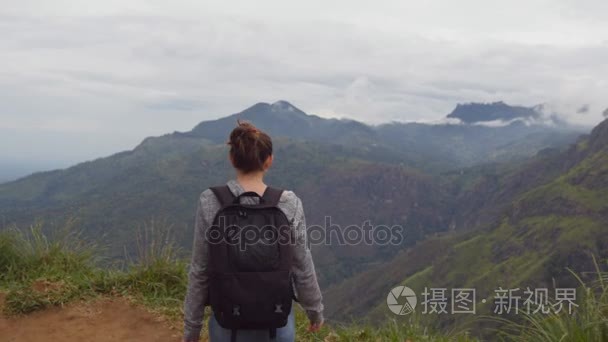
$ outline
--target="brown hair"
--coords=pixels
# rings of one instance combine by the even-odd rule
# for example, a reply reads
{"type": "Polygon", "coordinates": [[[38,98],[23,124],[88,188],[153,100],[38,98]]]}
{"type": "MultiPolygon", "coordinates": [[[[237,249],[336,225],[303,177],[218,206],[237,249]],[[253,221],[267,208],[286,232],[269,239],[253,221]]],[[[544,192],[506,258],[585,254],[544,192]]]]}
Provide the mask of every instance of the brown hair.
{"type": "Polygon", "coordinates": [[[243,122],[237,119],[237,127],[233,129],[230,135],[228,143],[230,146],[230,154],[234,166],[241,171],[246,173],[254,171],[263,171],[264,167],[264,163],[268,157],[272,155],[273,150],[271,137],[261,131],[252,124],[248,122],[243,122]]]}

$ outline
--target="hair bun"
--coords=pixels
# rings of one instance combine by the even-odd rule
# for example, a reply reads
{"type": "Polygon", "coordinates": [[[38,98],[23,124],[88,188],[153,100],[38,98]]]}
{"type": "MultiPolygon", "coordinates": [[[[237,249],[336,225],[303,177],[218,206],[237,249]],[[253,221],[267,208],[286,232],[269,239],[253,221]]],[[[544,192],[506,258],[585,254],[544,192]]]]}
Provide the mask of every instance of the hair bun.
{"type": "Polygon", "coordinates": [[[265,161],[272,153],[272,142],[270,137],[252,124],[245,121],[237,120],[237,125],[231,133],[228,143],[231,147],[230,152],[235,167],[243,171],[248,172],[256,170],[263,170],[265,161]]]}
{"type": "Polygon", "coordinates": [[[241,121],[240,118],[237,122],[237,127],[233,131],[230,136],[230,141],[229,139],[228,144],[232,145],[240,143],[242,139],[247,138],[256,138],[262,132],[252,124],[245,121],[241,121]]]}

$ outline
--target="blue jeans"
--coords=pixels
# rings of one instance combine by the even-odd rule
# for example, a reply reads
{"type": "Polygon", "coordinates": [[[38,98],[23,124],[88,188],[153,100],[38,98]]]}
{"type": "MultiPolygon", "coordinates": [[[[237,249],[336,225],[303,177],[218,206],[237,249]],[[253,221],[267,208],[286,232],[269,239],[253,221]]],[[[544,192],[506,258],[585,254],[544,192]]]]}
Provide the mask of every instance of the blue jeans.
{"type": "MultiPolygon", "coordinates": [[[[221,327],[212,314],[209,320],[209,342],[230,342],[231,338],[231,330],[221,327]]],[[[237,342],[263,342],[270,341],[269,330],[267,329],[262,329],[258,330],[237,330],[237,342]]],[[[286,326],[276,329],[276,342],[295,342],[295,320],[293,308],[289,315],[286,326]]]]}

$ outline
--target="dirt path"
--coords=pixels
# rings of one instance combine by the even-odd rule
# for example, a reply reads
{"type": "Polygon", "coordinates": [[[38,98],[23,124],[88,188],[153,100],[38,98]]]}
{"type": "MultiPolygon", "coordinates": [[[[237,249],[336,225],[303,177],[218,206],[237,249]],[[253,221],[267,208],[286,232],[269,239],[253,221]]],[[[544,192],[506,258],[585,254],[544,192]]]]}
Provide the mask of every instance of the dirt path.
{"type": "MultiPolygon", "coordinates": [[[[105,298],[89,302],[75,303],[62,308],[52,308],[24,316],[7,318],[0,315],[0,342],[63,341],[67,342],[78,341],[104,342],[108,341],[180,341],[180,332],[172,327],[161,318],[123,299],[105,298]]],[[[0,292],[0,308],[4,297],[0,292]]]]}

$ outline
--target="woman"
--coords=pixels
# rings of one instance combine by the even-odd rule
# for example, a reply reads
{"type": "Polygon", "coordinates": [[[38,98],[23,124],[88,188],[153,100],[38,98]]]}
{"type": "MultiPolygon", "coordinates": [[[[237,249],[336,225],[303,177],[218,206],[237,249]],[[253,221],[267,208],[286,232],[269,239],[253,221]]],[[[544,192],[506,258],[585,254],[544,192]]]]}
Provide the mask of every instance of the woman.
{"type": "MultiPolygon", "coordinates": [[[[220,202],[211,190],[207,189],[200,196],[196,218],[192,259],[190,268],[188,289],[184,305],[185,319],[184,342],[198,341],[202,325],[205,303],[209,301],[208,294],[209,281],[208,270],[209,253],[206,233],[220,208],[220,202]]],[[[323,304],[311,254],[306,245],[306,232],[305,219],[301,201],[292,191],[283,191],[277,206],[288,219],[294,236],[298,237],[291,246],[293,257],[292,265],[293,283],[298,302],[305,311],[310,322],[309,331],[317,332],[323,324],[323,304]]],[[[254,192],[262,197],[267,187],[263,180],[265,173],[273,164],[272,143],[271,138],[251,124],[237,121],[237,127],[231,132],[228,143],[230,147],[229,158],[236,171],[236,179],[226,182],[228,187],[234,196],[238,196],[245,192],[254,192]]],[[[231,330],[222,328],[212,314],[209,320],[209,337],[211,342],[231,341],[231,330]]],[[[239,341],[266,341],[270,339],[267,328],[254,330],[239,330],[235,338],[239,341]]],[[[295,323],[293,309],[284,327],[276,329],[276,341],[295,341],[295,323]]],[[[241,204],[259,204],[259,198],[254,196],[243,196],[240,200],[241,204]]]]}

